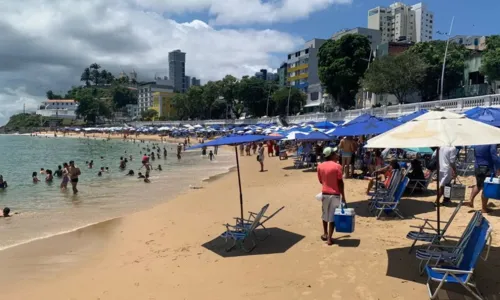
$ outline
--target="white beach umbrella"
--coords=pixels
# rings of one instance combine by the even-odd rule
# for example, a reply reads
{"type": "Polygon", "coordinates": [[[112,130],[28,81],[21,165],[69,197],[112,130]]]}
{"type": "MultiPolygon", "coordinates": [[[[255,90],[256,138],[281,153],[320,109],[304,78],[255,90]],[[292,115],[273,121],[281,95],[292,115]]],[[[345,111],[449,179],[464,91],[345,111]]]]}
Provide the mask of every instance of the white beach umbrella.
{"type": "MultiPolygon", "coordinates": [[[[412,120],[369,140],[365,147],[368,148],[403,148],[426,147],[445,147],[462,146],[481,145],[500,144],[500,129],[465,117],[465,116],[446,111],[430,111],[412,120]]],[[[440,229],[440,218],[439,201],[437,201],[438,232],[440,229]]],[[[436,187],[439,192],[439,179],[436,187]]],[[[439,160],[439,151],[436,151],[439,160]]],[[[439,163],[438,165],[438,175],[439,173],[439,163]]]]}
{"type": "Polygon", "coordinates": [[[431,111],[423,115],[371,139],[367,143],[366,148],[402,148],[425,147],[462,146],[479,145],[500,144],[500,129],[468,118],[462,115],[446,111],[431,111]]]}
{"type": "Polygon", "coordinates": [[[305,134],[305,132],[299,131],[294,131],[290,132],[286,137],[286,140],[295,140],[296,138],[296,134],[305,134]]]}

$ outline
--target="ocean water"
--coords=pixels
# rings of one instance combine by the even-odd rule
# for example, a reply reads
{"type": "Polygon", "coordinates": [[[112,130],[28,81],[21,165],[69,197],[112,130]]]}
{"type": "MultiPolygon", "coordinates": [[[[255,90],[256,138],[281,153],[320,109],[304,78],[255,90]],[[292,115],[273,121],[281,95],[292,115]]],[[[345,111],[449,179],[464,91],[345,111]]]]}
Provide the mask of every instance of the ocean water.
{"type": "Polygon", "coordinates": [[[20,135],[0,135],[0,173],[8,183],[8,188],[0,191],[0,209],[7,206],[14,212],[21,213],[10,218],[0,219],[0,250],[36,239],[71,231],[85,226],[152,207],[173,198],[180,193],[189,189],[190,185],[199,186],[202,180],[228,171],[235,163],[232,151],[220,151],[214,161],[201,156],[201,150],[183,152],[181,161],[176,158],[176,145],[167,143],[160,144],[162,156],[164,145],[168,152],[167,159],[161,158],[151,162],[154,167],[162,164],[163,171],[151,171],[151,183],[147,184],[135,177],[125,176],[127,172],[119,170],[120,157],[132,155],[133,160],[128,163],[127,170],[132,169],[137,173],[140,167],[143,148],[149,146],[151,151],[157,152],[152,149],[153,142],[135,143],[129,141],[76,138],[33,137],[20,135]],[[70,183],[66,192],[59,189],[61,180],[55,177],[53,183],[49,184],[44,181],[46,175],[38,175],[40,182],[34,185],[31,176],[33,172],[40,172],[40,168],[56,170],[58,166],[73,159],[82,172],[78,185],[79,193],[73,196],[70,183]],[[110,172],[98,178],[97,173],[100,167],[109,167],[110,172]],[[86,166],[85,161],[94,160],[94,166],[91,170],[86,166]]]}

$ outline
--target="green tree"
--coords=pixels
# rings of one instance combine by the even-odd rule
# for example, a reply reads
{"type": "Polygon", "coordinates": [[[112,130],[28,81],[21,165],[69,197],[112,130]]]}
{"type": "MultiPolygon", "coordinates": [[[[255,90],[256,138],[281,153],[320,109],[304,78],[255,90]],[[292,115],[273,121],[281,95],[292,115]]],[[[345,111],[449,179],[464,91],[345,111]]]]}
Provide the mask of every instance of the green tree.
{"type": "Polygon", "coordinates": [[[110,118],[112,115],[112,111],[110,102],[106,99],[102,98],[98,98],[89,94],[86,94],[78,99],[79,103],[76,113],[78,116],[83,118],[87,122],[91,122],[96,124],[99,117],[103,117],[110,118]]]}
{"type": "Polygon", "coordinates": [[[319,76],[322,84],[325,88],[327,93],[331,95],[338,103],[342,108],[346,109],[355,105],[355,97],[359,90],[360,84],[360,80],[367,68],[371,49],[369,40],[364,36],[357,34],[348,34],[335,41],[330,39],[319,48],[318,58],[319,76]]]}
{"type": "Polygon", "coordinates": [[[99,64],[95,63],[94,63],[90,65],[90,80],[95,84],[93,85],[97,85],[100,83],[101,75],[100,71],[99,71],[101,67],[99,64]]]}
{"type": "Polygon", "coordinates": [[[142,112],[141,115],[142,119],[146,121],[151,121],[158,117],[158,111],[157,111],[153,109],[149,109],[147,110],[142,112]]]}
{"type": "MultiPolygon", "coordinates": [[[[437,100],[439,94],[439,90],[443,61],[446,45],[446,41],[435,41],[418,43],[411,47],[408,51],[420,57],[423,62],[427,65],[426,73],[418,88],[423,101],[430,101],[437,100]]],[[[463,81],[463,76],[465,64],[465,60],[468,55],[468,50],[462,45],[451,43],[449,45],[445,71],[443,94],[447,95],[455,89],[460,87],[463,81]]]]}
{"type": "Polygon", "coordinates": [[[214,104],[219,98],[221,94],[221,84],[218,82],[209,81],[203,86],[202,91],[202,97],[204,105],[205,109],[206,107],[205,114],[206,118],[210,119],[211,118],[212,108],[214,104]]]}
{"type": "MultiPolygon", "coordinates": [[[[191,105],[189,102],[188,95],[186,94],[182,94],[178,93],[173,96],[172,101],[172,105],[174,109],[179,120],[186,120],[190,118],[191,114],[191,109],[192,111],[191,105]]],[[[191,87],[188,92],[191,91],[191,87]]]]}
{"type": "Polygon", "coordinates": [[[246,109],[250,115],[257,117],[263,116],[266,114],[267,96],[268,94],[266,89],[265,80],[255,77],[243,77],[239,85],[239,89],[238,98],[246,109]]]}
{"type": "MultiPolygon", "coordinates": [[[[235,116],[239,118],[242,112],[242,111],[238,110],[242,105],[237,105],[236,101],[238,96],[239,82],[237,78],[231,75],[226,75],[222,80],[220,84],[221,88],[221,93],[227,105],[231,110],[235,116]]],[[[226,118],[226,116],[223,117],[226,118]]]]}
{"type": "Polygon", "coordinates": [[[50,90],[46,92],[46,95],[47,99],[51,100],[54,99],[62,99],[64,98],[60,95],[56,94],[54,94],[52,90],[50,90]]]}
{"type": "Polygon", "coordinates": [[[483,75],[487,76],[489,81],[492,85],[494,89],[494,82],[500,80],[500,35],[495,35],[487,37],[486,42],[487,49],[483,52],[481,66],[480,71],[483,75]]]}
{"type": "Polygon", "coordinates": [[[400,103],[405,103],[406,97],[411,94],[417,91],[425,76],[427,67],[421,58],[413,53],[407,52],[402,54],[394,56],[386,56],[376,60],[372,63],[366,73],[362,82],[364,88],[371,92],[379,94],[385,93],[395,95],[400,103]]]}
{"type": "Polygon", "coordinates": [[[85,83],[86,86],[90,86],[91,74],[90,68],[86,67],[81,75],[80,81],[86,82],[85,83]]]}
{"type": "Polygon", "coordinates": [[[186,94],[186,101],[181,105],[184,105],[185,112],[187,113],[187,118],[194,119],[202,119],[206,118],[206,116],[210,115],[208,111],[212,103],[207,103],[204,95],[205,87],[198,86],[194,86],[189,89],[186,94]]]}
{"type": "Polygon", "coordinates": [[[303,105],[305,105],[307,97],[303,92],[298,89],[294,87],[288,88],[290,87],[283,87],[272,94],[272,99],[275,104],[275,113],[279,115],[287,115],[288,110],[287,109],[289,102],[289,114],[294,115],[301,111],[303,105]],[[288,98],[290,100],[288,103],[288,98]]]}
{"type": "Polygon", "coordinates": [[[120,109],[124,107],[128,104],[137,104],[137,92],[130,89],[122,85],[117,84],[113,84],[112,88],[109,90],[114,106],[118,109],[120,109]]]}

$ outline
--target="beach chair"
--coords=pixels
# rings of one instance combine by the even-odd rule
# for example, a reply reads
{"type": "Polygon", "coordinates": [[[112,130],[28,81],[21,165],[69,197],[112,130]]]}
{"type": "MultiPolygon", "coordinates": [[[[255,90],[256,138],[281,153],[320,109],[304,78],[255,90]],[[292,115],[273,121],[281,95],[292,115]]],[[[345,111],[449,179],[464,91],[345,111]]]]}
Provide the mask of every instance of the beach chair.
{"type": "Polygon", "coordinates": [[[407,239],[414,240],[410,248],[409,253],[411,253],[413,249],[417,242],[426,242],[430,244],[438,244],[442,239],[446,240],[445,234],[453,220],[457,214],[463,204],[463,200],[458,203],[458,204],[447,222],[440,221],[446,225],[439,231],[433,224],[438,222],[435,220],[424,219],[424,223],[420,226],[411,226],[409,227],[418,229],[418,231],[411,231],[406,235],[407,239]]]}
{"type": "MultiPolygon", "coordinates": [[[[250,216],[246,219],[242,219],[238,217],[234,218],[236,220],[236,224],[235,226],[241,229],[250,229],[250,228],[258,215],[258,213],[252,212],[248,212],[250,216]]],[[[257,228],[262,227],[262,228],[266,233],[265,237],[264,238],[260,238],[256,235],[255,234],[256,238],[262,241],[264,240],[271,235],[270,231],[263,225],[277,214],[283,209],[284,209],[284,206],[280,208],[272,214],[268,216],[262,215],[261,219],[264,221],[258,223],[256,227],[257,228]]],[[[264,207],[260,210],[264,209],[264,207]]]]}
{"type": "Polygon", "coordinates": [[[409,178],[405,177],[404,177],[402,181],[398,184],[394,197],[393,201],[377,201],[374,206],[377,211],[378,209],[377,219],[379,219],[382,214],[383,213],[384,213],[388,214],[392,212],[402,219],[404,219],[404,217],[400,211],[398,207],[403,194],[409,181],[409,178]]]}
{"type": "Polygon", "coordinates": [[[387,188],[383,185],[377,188],[374,194],[373,192],[371,199],[369,201],[369,211],[372,212],[374,211],[376,203],[379,201],[384,201],[389,202],[393,201],[397,188],[402,179],[402,172],[399,170],[393,170],[392,173],[389,185],[387,188]]]}
{"type": "Polygon", "coordinates": [[[425,179],[414,179],[410,180],[410,181],[407,188],[410,190],[409,192],[410,196],[416,189],[418,189],[422,191],[426,191],[428,188],[428,186],[432,181],[436,172],[437,171],[432,171],[431,173],[427,175],[425,179]]]}
{"type": "Polygon", "coordinates": [[[492,240],[491,234],[492,228],[489,222],[485,218],[481,218],[481,220],[476,223],[470,238],[465,248],[463,258],[457,266],[438,265],[434,266],[426,266],[425,270],[428,276],[427,285],[430,299],[436,299],[439,292],[445,283],[454,284],[459,284],[472,294],[475,299],[479,300],[483,300],[484,298],[477,287],[473,277],[476,266],[480,256],[483,260],[487,260],[492,240]],[[431,287],[431,282],[439,282],[437,288],[433,291],[431,287]],[[481,255],[486,245],[488,245],[486,254],[483,258],[481,255]]]}
{"type": "Polygon", "coordinates": [[[456,245],[442,245],[430,244],[424,249],[420,249],[416,251],[416,258],[420,260],[419,269],[420,273],[423,274],[426,266],[430,265],[432,263],[436,264],[446,263],[450,265],[456,265],[460,263],[463,253],[475,226],[479,222],[483,219],[482,213],[479,211],[475,211],[470,221],[456,245]]]}
{"type": "Polygon", "coordinates": [[[227,252],[231,251],[234,247],[239,246],[240,249],[248,253],[252,251],[256,246],[255,238],[256,236],[254,231],[259,225],[262,218],[269,206],[267,203],[256,216],[250,226],[234,226],[229,224],[225,224],[226,230],[225,232],[221,234],[221,237],[225,239],[227,244],[228,240],[233,240],[233,244],[228,248],[225,248],[227,252]],[[252,242],[251,248],[246,248],[244,244],[249,238],[252,242]]]}

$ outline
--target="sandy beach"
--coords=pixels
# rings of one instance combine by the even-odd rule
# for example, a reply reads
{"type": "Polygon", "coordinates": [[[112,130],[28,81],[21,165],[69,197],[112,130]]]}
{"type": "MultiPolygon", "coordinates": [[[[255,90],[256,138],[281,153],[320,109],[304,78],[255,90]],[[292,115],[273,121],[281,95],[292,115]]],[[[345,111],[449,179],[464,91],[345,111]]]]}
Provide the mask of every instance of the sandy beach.
{"type": "MultiPolygon", "coordinates": [[[[320,203],[313,197],[321,190],[315,172],[292,169],[292,160],[280,161],[276,158],[265,158],[267,172],[259,173],[255,156],[240,158],[245,210],[257,211],[268,202],[271,212],[285,206],[283,210],[267,223],[272,235],[264,241],[250,254],[234,250],[228,254],[224,250],[224,243],[218,237],[225,229],[221,224],[234,222],[233,217],[239,216],[239,199],[236,173],[232,172],[202,185],[202,189],[190,190],[173,200],[152,209],[62,235],[37,241],[0,252],[0,284],[4,299],[256,299],[362,299],[366,300],[391,299],[428,299],[425,277],[418,276],[416,256],[407,254],[411,242],[405,238],[410,225],[421,225],[421,218],[435,219],[434,193],[405,197],[400,205],[406,220],[389,217],[377,220],[367,212],[366,180],[346,180],[347,201],[357,212],[356,231],[351,235],[335,233],[335,245],[328,246],[318,238],[322,235],[320,203]]],[[[499,231],[493,231],[493,248],[488,261],[478,263],[477,280],[481,290],[488,299],[498,299],[500,295],[498,272],[500,264],[499,231]]],[[[448,233],[459,236],[472,215],[469,209],[463,206],[448,233]]],[[[461,288],[441,294],[440,299],[472,299],[458,295],[466,293],[461,288]]],[[[500,209],[487,217],[495,228],[499,227],[500,209]]],[[[442,220],[447,220],[454,208],[445,206],[442,210],[442,220]]],[[[471,185],[473,178],[467,178],[466,183],[471,185]]]]}

